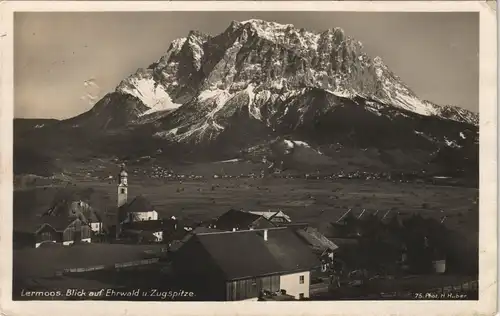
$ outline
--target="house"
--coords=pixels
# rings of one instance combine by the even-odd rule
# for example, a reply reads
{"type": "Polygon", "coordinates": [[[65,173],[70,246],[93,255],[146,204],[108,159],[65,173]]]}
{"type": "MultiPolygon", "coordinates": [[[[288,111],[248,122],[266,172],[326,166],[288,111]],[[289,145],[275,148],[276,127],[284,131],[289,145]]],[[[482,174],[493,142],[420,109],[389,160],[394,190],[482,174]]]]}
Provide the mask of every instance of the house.
{"type": "Polygon", "coordinates": [[[71,216],[76,216],[81,213],[85,218],[86,222],[90,227],[95,234],[99,234],[103,233],[103,222],[101,214],[87,203],[83,201],[79,200],[80,201],[74,201],[70,204],[69,208],[69,212],[71,216]]]}
{"type": "Polygon", "coordinates": [[[266,211],[262,212],[254,211],[249,211],[249,213],[261,216],[274,223],[289,223],[291,222],[291,218],[282,211],[280,210],[278,211],[266,211]]]}
{"type": "Polygon", "coordinates": [[[320,264],[318,258],[302,240],[292,231],[286,228],[271,228],[269,229],[259,229],[234,231],[200,233],[194,235],[175,253],[172,266],[187,288],[191,288],[208,300],[226,301],[247,300],[255,301],[272,293],[280,293],[290,295],[297,299],[308,298],[310,287],[310,270],[320,264]]]}
{"type": "Polygon", "coordinates": [[[163,242],[165,237],[169,234],[176,229],[177,224],[175,220],[167,219],[165,220],[157,220],[135,221],[123,223],[122,225],[120,239],[126,239],[133,240],[136,242],[163,242]]]}
{"type": "Polygon", "coordinates": [[[243,211],[232,209],[218,217],[213,223],[211,227],[215,229],[223,230],[228,231],[233,231],[253,229],[266,228],[272,228],[276,226],[264,217],[260,215],[258,215],[243,211]]]}
{"type": "Polygon", "coordinates": [[[34,231],[32,238],[35,248],[37,248],[46,243],[60,243],[64,245],[70,245],[76,243],[86,242],[91,243],[92,232],[90,226],[83,220],[79,218],[66,217],[62,216],[44,216],[43,221],[34,231]]]}
{"type": "Polygon", "coordinates": [[[47,218],[49,216],[53,216],[57,217],[61,216],[80,217],[90,226],[92,231],[96,234],[100,234],[103,233],[103,221],[102,216],[99,211],[94,208],[86,202],[81,200],[71,200],[66,198],[62,198],[54,203],[47,211],[42,214],[42,217],[47,218]]]}
{"type": "Polygon", "coordinates": [[[99,213],[83,201],[75,201],[61,200],[56,203],[49,209],[44,212],[40,215],[25,219],[22,221],[15,221],[14,232],[14,241],[15,247],[33,247],[37,248],[46,243],[56,243],[66,245],[81,242],[91,242],[91,238],[97,233],[102,232],[102,221],[99,213]]]}

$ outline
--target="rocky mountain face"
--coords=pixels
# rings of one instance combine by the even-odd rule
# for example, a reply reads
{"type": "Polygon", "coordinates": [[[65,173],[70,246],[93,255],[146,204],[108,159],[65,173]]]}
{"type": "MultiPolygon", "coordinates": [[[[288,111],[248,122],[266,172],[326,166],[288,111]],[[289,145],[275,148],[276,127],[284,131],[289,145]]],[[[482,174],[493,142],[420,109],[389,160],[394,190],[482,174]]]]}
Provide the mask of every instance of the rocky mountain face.
{"type": "Polygon", "coordinates": [[[323,154],[334,160],[344,148],[353,148],[362,155],[369,148],[375,149],[376,159],[389,166],[392,158],[384,159],[388,152],[401,151],[401,159],[414,157],[416,152],[423,157],[418,163],[427,163],[445,148],[474,148],[478,146],[478,114],[452,106],[441,106],[420,99],[385,65],[380,57],[371,58],[363,50],[363,45],[345,34],[342,29],[336,28],[316,33],[286,25],[259,20],[241,22],[232,22],[226,30],[217,36],[210,36],[193,31],[184,38],[173,41],[165,55],[145,69],[140,69],[120,83],[115,91],[105,96],[90,111],[56,125],[73,135],[78,130],[92,131],[99,139],[98,143],[107,148],[120,146],[125,152],[132,146],[145,152],[176,145],[176,151],[194,154],[201,152],[211,157],[246,152],[255,145],[272,142],[281,137],[305,142],[313,147],[325,149],[323,154]]]}

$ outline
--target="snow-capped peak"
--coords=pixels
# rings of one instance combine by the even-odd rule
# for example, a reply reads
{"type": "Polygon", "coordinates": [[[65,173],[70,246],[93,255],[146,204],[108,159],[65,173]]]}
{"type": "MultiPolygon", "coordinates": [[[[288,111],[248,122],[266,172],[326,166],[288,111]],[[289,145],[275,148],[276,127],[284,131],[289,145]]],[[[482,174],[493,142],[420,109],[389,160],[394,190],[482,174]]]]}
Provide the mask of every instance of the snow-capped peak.
{"type": "Polygon", "coordinates": [[[240,23],[244,25],[249,24],[256,27],[267,29],[268,31],[280,29],[292,28],[295,26],[292,24],[282,24],[274,22],[262,20],[260,19],[251,19],[244,21],[238,23],[240,23]]]}
{"type": "MultiPolygon", "coordinates": [[[[293,24],[284,24],[256,19],[252,19],[240,22],[235,21],[220,35],[213,37],[191,30],[187,37],[173,40],[164,56],[146,70],[141,70],[123,81],[117,88],[118,92],[135,96],[149,109],[143,115],[157,111],[176,109],[186,102],[197,103],[200,109],[206,107],[206,117],[200,118],[198,129],[208,135],[225,129],[217,117],[232,114],[232,109],[243,104],[248,107],[249,117],[269,124],[269,116],[284,117],[290,108],[276,109],[274,104],[299,95],[307,88],[319,89],[335,96],[351,99],[362,98],[375,101],[382,106],[394,107],[426,116],[438,116],[443,118],[470,122],[468,112],[448,107],[441,107],[418,98],[384,63],[381,57],[372,58],[365,53],[361,43],[346,35],[342,28],[334,27],[321,32],[295,28],[293,24]]],[[[299,113],[307,112],[308,105],[298,109],[299,113]]],[[[376,109],[377,114],[383,113],[376,109]]]]}

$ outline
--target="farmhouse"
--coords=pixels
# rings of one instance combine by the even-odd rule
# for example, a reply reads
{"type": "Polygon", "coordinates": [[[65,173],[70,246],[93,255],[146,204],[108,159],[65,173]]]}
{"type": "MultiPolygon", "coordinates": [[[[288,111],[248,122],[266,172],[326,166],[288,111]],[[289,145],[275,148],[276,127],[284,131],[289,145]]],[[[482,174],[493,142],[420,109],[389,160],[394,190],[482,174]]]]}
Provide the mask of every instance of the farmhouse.
{"type": "Polygon", "coordinates": [[[136,242],[160,242],[164,241],[164,238],[172,234],[177,228],[177,221],[169,219],[164,220],[155,220],[137,221],[127,222],[122,224],[121,233],[121,239],[127,238],[136,242]]]}
{"type": "Polygon", "coordinates": [[[101,214],[98,212],[87,203],[83,201],[79,200],[80,201],[74,201],[71,203],[69,208],[70,216],[78,216],[78,214],[82,214],[84,217],[86,222],[94,233],[99,234],[103,232],[103,223],[101,214]]]}
{"type": "Polygon", "coordinates": [[[80,200],[76,201],[69,201],[65,199],[58,201],[50,208],[41,215],[17,223],[14,228],[14,243],[16,247],[33,247],[37,248],[43,244],[50,243],[59,243],[65,245],[81,242],[91,242],[94,235],[102,233],[103,226],[100,214],[88,204],[80,200]]]}
{"type": "Polygon", "coordinates": [[[14,234],[14,240],[15,246],[20,247],[28,246],[37,248],[45,244],[52,243],[67,245],[84,242],[89,243],[91,242],[92,232],[90,226],[86,223],[84,219],[66,216],[43,216],[37,223],[33,222],[25,226],[24,229],[15,229],[14,234]]]}
{"type": "Polygon", "coordinates": [[[229,231],[233,231],[253,229],[268,228],[272,228],[276,226],[263,216],[254,214],[248,212],[231,209],[227,212],[223,214],[214,221],[212,228],[229,231]]]}
{"type": "Polygon", "coordinates": [[[173,261],[174,270],[182,279],[186,286],[192,288],[207,300],[225,300],[229,301],[242,300],[257,300],[271,293],[279,293],[291,295],[296,299],[308,298],[310,286],[310,270],[320,264],[317,256],[312,253],[309,247],[292,231],[286,228],[273,228],[271,229],[259,229],[231,232],[212,232],[195,234],[176,252],[173,261]]]}

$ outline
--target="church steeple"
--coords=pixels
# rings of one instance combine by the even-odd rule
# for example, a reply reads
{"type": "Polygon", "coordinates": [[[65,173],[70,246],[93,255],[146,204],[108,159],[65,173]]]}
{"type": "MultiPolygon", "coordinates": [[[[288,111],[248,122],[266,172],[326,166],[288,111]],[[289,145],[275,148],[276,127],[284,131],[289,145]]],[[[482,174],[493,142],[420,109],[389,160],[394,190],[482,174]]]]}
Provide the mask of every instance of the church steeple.
{"type": "Polygon", "coordinates": [[[128,173],[127,173],[125,168],[125,164],[122,164],[120,174],[119,172],[118,179],[118,191],[117,206],[120,207],[126,203],[127,203],[128,187],[128,173]]]}

